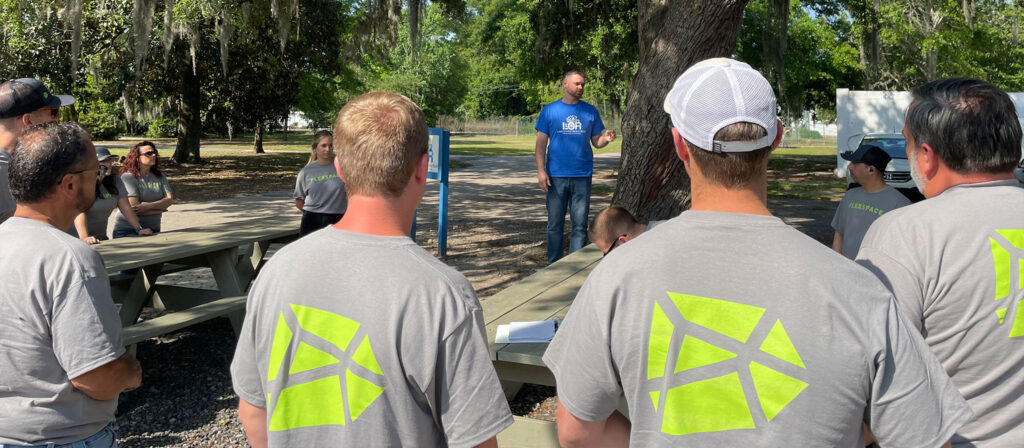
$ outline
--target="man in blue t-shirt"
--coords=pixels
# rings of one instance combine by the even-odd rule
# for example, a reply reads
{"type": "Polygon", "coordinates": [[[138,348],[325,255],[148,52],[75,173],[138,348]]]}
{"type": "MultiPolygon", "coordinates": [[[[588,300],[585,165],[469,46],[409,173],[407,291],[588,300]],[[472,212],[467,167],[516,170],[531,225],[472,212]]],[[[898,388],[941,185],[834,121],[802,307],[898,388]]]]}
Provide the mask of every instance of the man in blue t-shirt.
{"type": "Polygon", "coordinates": [[[586,245],[593,160],[592,147],[601,148],[615,140],[615,131],[606,130],[595,107],[581,100],[584,90],[585,80],[582,71],[572,68],[562,78],[564,93],[562,98],[543,107],[535,127],[538,132],[535,149],[539,186],[547,193],[546,206],[548,214],[547,231],[547,257],[550,264],[562,257],[562,244],[565,215],[568,207],[571,223],[569,253],[575,251],[586,245]]]}

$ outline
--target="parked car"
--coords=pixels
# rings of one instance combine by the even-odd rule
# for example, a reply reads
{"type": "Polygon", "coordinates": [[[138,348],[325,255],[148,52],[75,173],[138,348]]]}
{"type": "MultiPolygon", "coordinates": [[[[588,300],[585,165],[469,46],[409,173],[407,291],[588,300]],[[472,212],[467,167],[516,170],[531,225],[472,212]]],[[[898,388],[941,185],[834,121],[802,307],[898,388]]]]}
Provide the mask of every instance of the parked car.
{"type": "MultiPolygon", "coordinates": [[[[911,200],[915,202],[923,199],[923,195],[918,191],[910,173],[910,167],[906,152],[906,140],[902,134],[888,133],[871,133],[865,135],[857,145],[857,149],[864,146],[875,146],[880,148],[890,155],[891,160],[883,173],[883,178],[887,184],[897,189],[911,200]]],[[[859,185],[854,181],[849,172],[847,161],[836,173],[842,172],[846,177],[848,189],[859,185]]]]}

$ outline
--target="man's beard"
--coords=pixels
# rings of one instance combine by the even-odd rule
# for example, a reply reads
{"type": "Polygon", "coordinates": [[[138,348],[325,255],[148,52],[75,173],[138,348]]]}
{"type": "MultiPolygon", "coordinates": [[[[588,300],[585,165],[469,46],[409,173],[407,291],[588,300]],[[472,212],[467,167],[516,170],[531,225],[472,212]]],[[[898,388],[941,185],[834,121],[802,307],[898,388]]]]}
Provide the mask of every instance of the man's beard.
{"type": "Polygon", "coordinates": [[[76,205],[79,212],[83,213],[87,211],[91,208],[94,203],[96,198],[95,189],[90,191],[83,187],[83,191],[79,197],[76,205]]]}
{"type": "Polygon", "coordinates": [[[920,192],[924,195],[925,188],[927,184],[927,180],[922,176],[918,170],[917,165],[917,150],[912,150],[910,154],[909,162],[911,178],[920,192]]]}

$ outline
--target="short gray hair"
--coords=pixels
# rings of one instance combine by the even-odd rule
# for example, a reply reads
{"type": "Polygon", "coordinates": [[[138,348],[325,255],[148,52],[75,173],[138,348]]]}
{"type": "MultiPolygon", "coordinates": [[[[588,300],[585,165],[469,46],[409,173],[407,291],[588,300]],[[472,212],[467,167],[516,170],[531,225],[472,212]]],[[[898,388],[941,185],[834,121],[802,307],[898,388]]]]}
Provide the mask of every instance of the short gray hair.
{"type": "Polygon", "coordinates": [[[913,90],[914,100],[907,113],[906,126],[916,145],[929,144],[947,166],[954,171],[962,174],[985,173],[990,174],[1012,172],[1021,157],[1022,130],[1012,100],[1005,92],[992,84],[981,80],[964,78],[951,78],[927,83],[913,90]]]}

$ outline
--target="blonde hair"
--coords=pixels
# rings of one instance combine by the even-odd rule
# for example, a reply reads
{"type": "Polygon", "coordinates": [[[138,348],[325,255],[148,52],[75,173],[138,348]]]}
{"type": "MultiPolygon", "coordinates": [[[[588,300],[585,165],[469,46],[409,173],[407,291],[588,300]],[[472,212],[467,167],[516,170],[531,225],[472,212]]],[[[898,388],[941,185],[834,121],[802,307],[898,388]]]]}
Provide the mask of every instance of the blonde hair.
{"type": "Polygon", "coordinates": [[[334,145],[340,167],[346,181],[346,192],[351,195],[398,197],[406,186],[419,158],[428,151],[428,131],[421,109],[407,97],[393,93],[377,91],[366,93],[348,102],[339,112],[334,125],[334,145]]]}
{"type": "Polygon", "coordinates": [[[322,130],[315,133],[313,137],[311,154],[309,160],[307,161],[307,165],[311,164],[317,160],[317,155],[316,150],[319,143],[321,139],[326,138],[332,138],[333,141],[333,136],[331,132],[326,130],[322,130]]]}
{"type": "MultiPolygon", "coordinates": [[[[766,173],[768,159],[772,150],[772,145],[752,151],[728,153],[722,152],[713,152],[699,147],[688,141],[694,159],[707,181],[731,189],[740,188],[748,184],[762,174],[766,173]]],[[[753,123],[741,122],[724,127],[715,134],[715,140],[724,141],[750,141],[759,139],[765,136],[768,132],[762,127],[753,123]]]]}
{"type": "Polygon", "coordinates": [[[628,210],[623,207],[613,205],[603,210],[597,214],[591,222],[588,231],[588,235],[591,242],[597,243],[599,240],[609,247],[620,235],[629,234],[638,223],[636,219],[628,210]]]}

